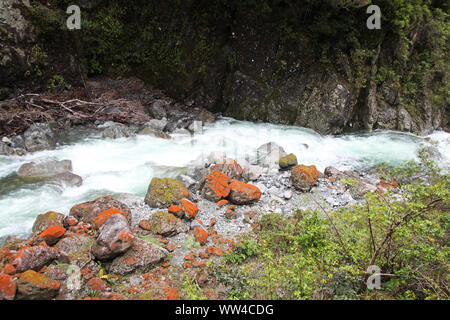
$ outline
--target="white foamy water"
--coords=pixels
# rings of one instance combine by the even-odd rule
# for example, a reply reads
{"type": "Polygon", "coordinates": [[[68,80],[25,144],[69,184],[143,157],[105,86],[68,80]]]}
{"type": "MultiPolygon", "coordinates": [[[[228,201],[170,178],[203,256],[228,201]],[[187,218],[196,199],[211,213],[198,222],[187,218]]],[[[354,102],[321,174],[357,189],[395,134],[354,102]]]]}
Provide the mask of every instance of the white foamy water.
{"type": "MultiPolygon", "coordinates": [[[[62,146],[56,150],[39,152],[21,157],[0,157],[0,179],[10,176],[23,164],[39,157],[52,156],[60,160],[71,159],[73,166],[73,172],[83,177],[83,186],[76,188],[66,188],[61,192],[48,185],[37,184],[19,185],[0,192],[0,237],[11,235],[23,236],[29,234],[36,215],[52,210],[67,214],[73,205],[100,196],[117,193],[129,193],[144,196],[152,177],[176,177],[192,161],[201,156],[206,157],[213,151],[225,151],[228,157],[237,159],[244,158],[254,159],[257,147],[267,142],[274,141],[281,145],[287,153],[295,153],[300,163],[308,165],[314,164],[321,170],[330,165],[342,170],[347,169],[362,169],[370,167],[381,162],[397,165],[407,160],[417,159],[416,152],[425,139],[411,134],[388,131],[378,131],[370,133],[335,136],[322,136],[311,130],[303,128],[262,123],[258,124],[225,118],[205,127],[202,132],[191,135],[176,135],[173,140],[158,139],[153,137],[143,136],[113,140],[102,140],[98,134],[73,144],[62,146]]],[[[428,136],[434,141],[440,142],[437,147],[443,156],[442,165],[448,167],[450,160],[450,134],[440,131],[428,136]]]]}

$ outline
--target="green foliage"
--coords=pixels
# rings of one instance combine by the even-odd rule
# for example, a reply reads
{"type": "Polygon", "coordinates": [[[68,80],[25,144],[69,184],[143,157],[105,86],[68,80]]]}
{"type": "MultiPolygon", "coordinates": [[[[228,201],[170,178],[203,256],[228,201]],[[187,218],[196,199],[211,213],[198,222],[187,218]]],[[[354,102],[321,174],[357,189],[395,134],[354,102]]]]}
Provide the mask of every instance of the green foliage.
{"type": "Polygon", "coordinates": [[[64,77],[60,75],[55,75],[47,81],[47,89],[53,89],[60,88],[64,87],[66,83],[65,82],[64,77]]]}
{"type": "Polygon", "coordinates": [[[449,240],[450,214],[450,181],[448,175],[443,175],[424,149],[419,163],[408,163],[398,168],[390,168],[389,177],[416,176],[419,171],[423,179],[404,184],[400,190],[390,191],[383,194],[368,193],[364,202],[332,212],[297,211],[290,218],[277,214],[268,214],[263,217],[259,234],[250,236],[239,244],[234,254],[229,254],[223,264],[214,267],[216,278],[230,287],[230,299],[440,299],[449,299],[449,272],[448,263],[450,256],[449,240]],[[383,275],[381,290],[369,290],[365,288],[366,270],[372,264],[379,266],[383,275]]]}
{"type": "Polygon", "coordinates": [[[197,283],[196,284],[195,278],[191,277],[189,274],[185,273],[184,275],[183,286],[184,291],[186,295],[186,298],[190,300],[205,300],[208,298],[201,294],[201,290],[197,283]]]}
{"type": "MultiPolygon", "coordinates": [[[[255,44],[270,61],[265,68],[267,81],[282,81],[299,70],[300,66],[309,66],[313,64],[324,71],[341,68],[343,54],[349,57],[350,73],[341,74],[352,88],[364,88],[373,76],[379,86],[385,83],[400,90],[401,96],[400,104],[416,117],[421,115],[415,97],[424,93],[429,94],[434,105],[442,106],[450,100],[449,65],[448,61],[449,9],[445,2],[424,0],[381,0],[377,2],[382,12],[382,30],[367,30],[366,23],[368,16],[364,7],[358,7],[353,0],[267,0],[259,1],[199,0],[195,1],[170,0],[166,2],[138,0],[124,4],[117,0],[108,0],[100,3],[92,9],[82,10],[82,32],[76,33],[79,37],[83,66],[88,75],[106,74],[115,75],[137,75],[176,96],[192,92],[200,84],[208,85],[209,73],[222,68],[228,72],[247,67],[254,54],[242,41],[241,36],[249,37],[248,46],[255,44]],[[379,44],[382,50],[376,64],[375,74],[371,74],[371,66],[379,44]],[[269,38],[271,45],[265,43],[269,38]]],[[[43,1],[34,1],[30,14],[36,19],[41,34],[48,38],[56,33],[64,35],[65,10],[70,2],[65,0],[51,0],[49,11],[39,5],[43,1]]]]}

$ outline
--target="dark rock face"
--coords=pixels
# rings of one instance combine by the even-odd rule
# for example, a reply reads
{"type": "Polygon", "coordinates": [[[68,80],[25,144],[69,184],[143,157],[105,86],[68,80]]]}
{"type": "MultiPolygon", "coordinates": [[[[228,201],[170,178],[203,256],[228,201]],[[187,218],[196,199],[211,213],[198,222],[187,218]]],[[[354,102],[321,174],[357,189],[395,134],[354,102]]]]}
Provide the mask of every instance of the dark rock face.
{"type": "MultiPolygon", "coordinates": [[[[143,32],[134,26],[143,24],[150,17],[144,13],[134,14],[137,8],[130,4],[124,7],[128,21],[116,16],[118,25],[132,30],[131,34],[124,33],[111,41],[104,41],[101,33],[93,40],[82,39],[86,47],[93,46],[91,54],[102,41],[109,42],[110,50],[128,41],[135,52],[127,51],[114,52],[94,60],[106,74],[111,69],[132,69],[154,86],[167,92],[180,103],[159,95],[143,102],[147,113],[154,119],[166,119],[170,122],[163,130],[171,133],[178,129],[187,129],[195,119],[206,123],[214,121],[213,111],[242,120],[259,121],[308,127],[322,134],[339,134],[346,130],[358,130],[391,129],[427,133],[440,126],[446,126],[448,122],[447,103],[433,99],[447,79],[438,74],[429,74],[416,94],[409,96],[390,80],[374,81],[377,72],[371,74],[369,62],[354,57],[359,55],[351,43],[324,21],[322,26],[315,32],[307,28],[311,22],[307,18],[315,15],[315,10],[330,10],[330,16],[334,18],[343,10],[342,4],[330,6],[326,4],[296,4],[294,0],[268,4],[271,14],[262,13],[262,5],[247,13],[239,12],[240,5],[230,4],[218,9],[223,14],[220,21],[211,20],[210,25],[199,25],[197,9],[189,6],[177,8],[173,3],[158,9],[156,13],[148,9],[158,5],[153,1],[148,1],[144,12],[151,12],[166,27],[174,24],[174,20],[165,18],[176,11],[172,18],[186,15],[188,27],[173,32],[170,36],[186,39],[175,46],[167,45],[168,41],[155,39],[147,44],[142,44],[143,32]],[[109,58],[125,59],[131,53],[144,57],[140,66],[132,59],[131,65],[112,64],[109,58]],[[289,25],[287,16],[294,11],[306,22],[289,25]],[[210,30],[193,36],[188,30],[210,30]],[[316,47],[322,45],[328,49],[321,53],[316,47]],[[318,33],[317,41],[311,33],[318,33]],[[183,61],[173,62],[181,56],[183,61]],[[161,62],[154,68],[155,60],[161,62]],[[406,110],[405,105],[413,106],[406,110]]],[[[53,51],[32,50],[39,37],[40,21],[33,21],[25,13],[31,6],[29,0],[3,0],[0,5],[0,26],[9,37],[0,41],[0,99],[14,88],[28,85],[31,81],[47,83],[35,75],[25,76],[28,70],[56,68],[42,71],[49,77],[60,73],[67,82],[80,83],[79,76],[68,35],[55,35],[60,31],[48,24],[47,37],[54,36],[47,44],[53,51]],[[42,54],[42,58],[36,57],[36,51],[42,54]]],[[[397,35],[387,35],[379,53],[380,59],[373,61],[374,67],[381,67],[382,61],[400,59],[394,52],[401,50],[396,45],[397,35]]],[[[434,52],[427,40],[427,23],[421,23],[417,30],[406,30],[411,34],[415,34],[410,54],[420,52],[422,46],[434,52]]],[[[33,3],[33,10],[42,17],[65,17],[64,8],[33,3]]],[[[95,17],[107,5],[98,0],[80,2],[87,19],[95,17]]],[[[354,23],[357,12],[352,9],[347,12],[353,18],[348,24],[356,29],[354,23]]],[[[416,65],[405,63],[405,73],[412,71],[416,65]]],[[[207,8],[205,15],[218,13],[212,8],[207,8]]],[[[364,46],[362,51],[372,49],[364,46]]]]}
{"type": "Polygon", "coordinates": [[[302,74],[294,78],[286,80],[283,84],[275,86],[270,85],[263,80],[257,81],[237,70],[233,76],[232,84],[228,92],[227,101],[228,107],[224,114],[243,120],[256,121],[260,120],[282,124],[296,125],[311,128],[320,133],[335,134],[341,132],[349,122],[351,115],[351,93],[344,83],[338,80],[337,74],[330,74],[326,80],[318,81],[318,79],[309,79],[302,74]],[[295,91],[294,87],[301,88],[295,91]]]}

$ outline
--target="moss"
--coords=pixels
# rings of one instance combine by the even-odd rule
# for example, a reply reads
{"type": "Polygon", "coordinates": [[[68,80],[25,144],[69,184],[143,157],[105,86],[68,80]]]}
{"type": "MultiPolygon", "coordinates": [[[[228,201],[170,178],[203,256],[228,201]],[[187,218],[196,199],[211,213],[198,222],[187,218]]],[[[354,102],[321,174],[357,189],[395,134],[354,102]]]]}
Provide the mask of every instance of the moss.
{"type": "Polygon", "coordinates": [[[147,236],[140,235],[136,236],[140,239],[152,244],[153,244],[159,247],[163,247],[161,243],[161,242],[158,241],[158,240],[151,236],[147,236]]]}
{"type": "Polygon", "coordinates": [[[147,194],[145,198],[146,203],[152,206],[157,207],[168,207],[181,201],[181,199],[189,197],[189,192],[181,181],[173,179],[167,178],[153,178],[149,186],[147,194]]]}
{"type": "Polygon", "coordinates": [[[284,168],[297,165],[297,157],[292,153],[288,155],[287,156],[283,157],[279,160],[279,164],[281,168],[284,168]]]}

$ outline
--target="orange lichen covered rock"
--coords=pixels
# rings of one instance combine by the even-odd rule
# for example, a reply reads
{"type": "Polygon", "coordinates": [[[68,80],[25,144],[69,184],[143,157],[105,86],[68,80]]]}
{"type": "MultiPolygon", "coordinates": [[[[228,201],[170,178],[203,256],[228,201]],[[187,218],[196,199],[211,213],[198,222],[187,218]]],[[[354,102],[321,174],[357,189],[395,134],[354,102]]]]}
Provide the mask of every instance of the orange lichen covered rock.
{"type": "Polygon", "coordinates": [[[209,258],[209,254],[205,252],[199,252],[199,254],[198,254],[200,258],[204,259],[208,259],[209,258]]]}
{"type": "Polygon", "coordinates": [[[45,241],[48,245],[52,245],[54,244],[65,234],[66,230],[64,227],[55,225],[48,228],[42,232],[37,236],[37,239],[41,239],[45,241]]]}
{"type": "Polygon", "coordinates": [[[28,270],[20,275],[18,279],[17,297],[18,299],[35,300],[45,300],[54,298],[58,293],[61,286],[60,282],[48,278],[43,275],[36,272],[32,270],[28,270]]]}
{"type": "Polygon", "coordinates": [[[11,264],[6,264],[3,268],[2,272],[5,274],[12,275],[14,275],[16,272],[16,268],[11,264]]]}
{"type": "Polygon", "coordinates": [[[127,218],[127,215],[119,209],[117,208],[111,208],[104,211],[97,215],[97,216],[94,220],[92,226],[96,229],[100,228],[104,223],[107,220],[113,215],[116,214],[120,214],[127,218]]]}
{"type": "Polygon", "coordinates": [[[207,252],[209,255],[222,256],[223,254],[223,253],[222,249],[221,249],[217,247],[207,247],[206,250],[207,248],[207,252]]]}
{"type": "Polygon", "coordinates": [[[64,216],[63,214],[51,211],[48,212],[43,214],[38,215],[33,225],[32,230],[33,234],[38,234],[52,226],[63,226],[63,222],[64,216]]]}
{"type": "Polygon", "coordinates": [[[246,204],[250,204],[259,201],[261,196],[261,192],[258,187],[250,184],[245,183],[235,179],[233,179],[230,184],[230,198],[231,202],[237,204],[241,205],[246,204]]]}
{"type": "Polygon", "coordinates": [[[142,219],[139,223],[139,227],[145,230],[150,231],[151,231],[151,226],[148,220],[144,219],[142,219]]]}
{"type": "Polygon", "coordinates": [[[185,218],[189,220],[195,219],[196,216],[199,210],[199,208],[194,204],[187,200],[183,199],[181,202],[185,212],[185,218]]]}
{"type": "Polygon", "coordinates": [[[107,260],[113,258],[119,254],[128,250],[133,244],[135,237],[132,233],[126,218],[120,214],[114,214],[100,227],[98,236],[94,245],[92,246],[91,251],[98,260],[107,260]]]}
{"type": "Polygon", "coordinates": [[[15,296],[17,287],[16,280],[15,282],[14,278],[9,275],[5,274],[0,274],[0,300],[13,300],[15,296]]]}
{"type": "Polygon", "coordinates": [[[234,160],[229,158],[223,163],[215,164],[211,165],[208,169],[210,172],[214,170],[221,172],[228,176],[231,179],[240,179],[242,175],[243,171],[242,167],[234,160]]]}
{"type": "Polygon", "coordinates": [[[226,199],[222,200],[221,200],[216,203],[217,208],[218,207],[221,207],[229,203],[228,200],[224,200],[226,199]]]}
{"type": "Polygon", "coordinates": [[[107,210],[112,208],[116,208],[123,212],[127,218],[128,222],[129,222],[131,216],[131,212],[129,208],[123,203],[117,200],[111,198],[111,196],[104,196],[91,201],[75,205],[70,211],[70,215],[84,222],[92,224],[97,216],[101,213],[107,210]]]}
{"type": "Polygon", "coordinates": [[[202,228],[200,227],[196,227],[194,230],[194,234],[196,239],[200,244],[204,245],[207,241],[208,235],[206,231],[202,228]]]}
{"type": "Polygon", "coordinates": [[[106,291],[110,287],[106,282],[99,278],[93,277],[95,278],[91,278],[87,283],[87,287],[91,290],[98,293],[102,293],[106,291]]]}
{"type": "Polygon", "coordinates": [[[211,201],[216,202],[227,197],[230,193],[230,185],[229,187],[230,178],[225,174],[214,169],[211,173],[207,174],[205,178],[204,185],[202,191],[202,196],[211,201]]]}
{"type": "Polygon", "coordinates": [[[312,186],[316,185],[319,177],[319,173],[314,165],[309,166],[301,165],[296,165],[291,171],[291,181],[293,185],[297,190],[304,191],[309,191],[312,187],[312,186]]]}
{"type": "Polygon", "coordinates": [[[50,247],[43,242],[42,244],[36,246],[28,247],[24,247],[20,249],[17,253],[13,262],[13,264],[16,268],[17,272],[22,272],[30,269],[35,270],[40,270],[44,266],[48,264],[57,257],[59,252],[57,248],[50,247]]]}
{"type": "Polygon", "coordinates": [[[184,214],[184,213],[183,209],[179,206],[175,205],[173,205],[168,208],[168,212],[173,214],[174,215],[179,218],[182,218],[184,214]]]}
{"type": "Polygon", "coordinates": [[[13,261],[15,255],[14,254],[9,248],[5,247],[1,249],[0,250],[0,264],[4,263],[8,263],[13,261]]]}

